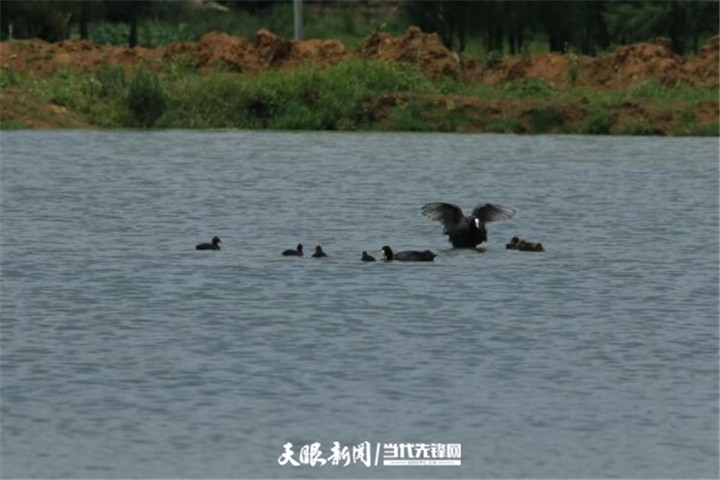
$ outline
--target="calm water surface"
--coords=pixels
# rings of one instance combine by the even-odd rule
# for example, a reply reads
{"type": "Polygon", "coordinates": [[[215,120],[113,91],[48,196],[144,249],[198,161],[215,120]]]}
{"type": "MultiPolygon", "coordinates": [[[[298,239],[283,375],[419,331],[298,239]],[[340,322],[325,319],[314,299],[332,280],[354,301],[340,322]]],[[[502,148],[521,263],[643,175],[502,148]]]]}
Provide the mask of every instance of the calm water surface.
{"type": "Polygon", "coordinates": [[[2,132],[2,477],[147,478],[366,477],[551,477],[716,478],[718,468],[718,139],[464,135],[223,132],[31,132],[2,132]],[[296,460],[303,445],[319,441],[325,458],[336,440],[349,448],[362,442],[462,443],[462,467],[279,466],[284,443],[292,442],[296,460]],[[491,225],[485,251],[451,250],[438,225],[420,216],[420,207],[431,200],[458,203],[468,211],[478,202],[490,201],[518,208],[516,219],[491,225]],[[385,243],[397,248],[431,248],[440,255],[433,264],[360,263],[361,250],[378,251],[385,243]],[[279,252],[298,243],[324,245],[329,259],[284,259],[279,252]],[[504,243],[515,234],[546,244],[545,254],[505,251],[504,243]],[[196,252],[193,245],[217,234],[224,241],[220,252],[196,252]]]}

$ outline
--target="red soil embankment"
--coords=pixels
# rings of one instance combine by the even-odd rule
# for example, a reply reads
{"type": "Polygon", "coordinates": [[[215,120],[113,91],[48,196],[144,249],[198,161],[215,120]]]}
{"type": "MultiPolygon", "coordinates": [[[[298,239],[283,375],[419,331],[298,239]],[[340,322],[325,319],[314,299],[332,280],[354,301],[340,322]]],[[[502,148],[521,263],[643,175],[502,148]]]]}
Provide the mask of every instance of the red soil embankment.
{"type": "Polygon", "coordinates": [[[485,66],[480,60],[467,57],[462,58],[447,49],[436,34],[427,34],[412,26],[402,36],[393,37],[385,33],[376,33],[364,39],[355,53],[336,40],[315,40],[297,41],[284,39],[264,29],[257,32],[254,41],[215,32],[206,34],[199,42],[183,42],[155,48],[129,48],[106,45],[97,45],[81,40],[68,40],[52,44],[39,40],[26,40],[0,43],[0,67],[19,73],[49,73],[61,68],[88,70],[104,64],[132,67],[141,64],[150,69],[159,71],[167,68],[166,60],[186,62],[204,73],[219,69],[242,72],[255,73],[270,69],[294,68],[307,61],[327,65],[358,57],[414,63],[428,77],[450,76],[484,84],[493,85],[529,78],[543,78],[559,89],[571,84],[603,88],[627,87],[653,80],[669,85],[680,84],[718,86],[719,75],[718,71],[720,44],[720,36],[713,37],[696,56],[685,58],[672,53],[668,40],[662,39],[621,47],[615,51],[598,57],[553,53],[504,58],[492,66],[485,66]]]}

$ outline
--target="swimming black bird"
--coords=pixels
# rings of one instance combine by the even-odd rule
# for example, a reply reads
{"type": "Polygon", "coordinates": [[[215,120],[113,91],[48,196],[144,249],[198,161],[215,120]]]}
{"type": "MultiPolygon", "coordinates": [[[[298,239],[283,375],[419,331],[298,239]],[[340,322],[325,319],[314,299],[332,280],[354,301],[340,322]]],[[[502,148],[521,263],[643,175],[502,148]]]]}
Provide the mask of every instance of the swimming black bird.
{"type": "Polygon", "coordinates": [[[524,251],[534,251],[541,252],[545,251],[542,243],[538,242],[536,243],[527,241],[520,237],[514,236],[506,245],[506,249],[524,251]]]}
{"type": "Polygon", "coordinates": [[[327,254],[325,253],[320,245],[318,245],[315,247],[315,251],[312,255],[313,258],[320,258],[327,257],[327,254]]]}
{"type": "Polygon", "coordinates": [[[368,262],[373,262],[377,260],[373,257],[374,256],[369,255],[367,251],[364,251],[362,252],[361,261],[368,262]]]}
{"type": "Polygon", "coordinates": [[[506,249],[511,250],[517,250],[518,248],[519,243],[525,240],[523,240],[515,235],[506,245],[506,249]]]}
{"type": "Polygon", "coordinates": [[[447,235],[454,248],[473,248],[488,239],[485,224],[489,222],[510,219],[517,213],[515,209],[499,205],[489,204],[478,204],[474,209],[469,217],[465,216],[458,205],[446,203],[429,203],[422,207],[422,214],[441,223],[444,228],[443,233],[447,235]]]}
{"type": "Polygon", "coordinates": [[[220,244],[221,242],[220,238],[216,236],[212,238],[211,243],[203,243],[196,245],[196,250],[220,250],[219,242],[220,244]]]}
{"type": "Polygon", "coordinates": [[[437,255],[430,250],[420,251],[409,251],[393,252],[389,246],[383,246],[381,250],[383,254],[383,259],[387,261],[432,261],[437,255]]]}
{"type": "Polygon", "coordinates": [[[518,244],[517,250],[522,251],[541,252],[545,251],[544,246],[539,242],[535,243],[526,241],[521,239],[518,244]]]}
{"type": "Polygon", "coordinates": [[[303,248],[302,244],[298,244],[295,250],[292,249],[288,249],[282,252],[283,257],[284,256],[303,256],[303,248]]]}

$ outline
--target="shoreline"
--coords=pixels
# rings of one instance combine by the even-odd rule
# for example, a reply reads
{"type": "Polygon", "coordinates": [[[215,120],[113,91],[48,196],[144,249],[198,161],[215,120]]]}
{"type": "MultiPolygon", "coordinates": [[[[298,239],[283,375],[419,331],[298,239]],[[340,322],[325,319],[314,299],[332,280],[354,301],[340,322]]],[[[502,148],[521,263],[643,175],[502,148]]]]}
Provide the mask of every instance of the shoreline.
{"type": "Polygon", "coordinates": [[[289,41],[261,29],[254,42],[218,33],[207,34],[202,40],[151,49],[98,46],[78,39],[51,44],[36,40],[0,42],[0,129],[71,128],[209,128],[366,131],[423,131],[475,133],[719,136],[718,74],[719,37],[713,37],[696,57],[684,58],[673,55],[663,40],[621,47],[612,53],[595,58],[556,53],[522,57],[506,57],[491,65],[472,58],[462,58],[446,49],[436,36],[412,27],[400,38],[377,32],[364,40],[357,51],[350,52],[338,40],[289,41]]]}

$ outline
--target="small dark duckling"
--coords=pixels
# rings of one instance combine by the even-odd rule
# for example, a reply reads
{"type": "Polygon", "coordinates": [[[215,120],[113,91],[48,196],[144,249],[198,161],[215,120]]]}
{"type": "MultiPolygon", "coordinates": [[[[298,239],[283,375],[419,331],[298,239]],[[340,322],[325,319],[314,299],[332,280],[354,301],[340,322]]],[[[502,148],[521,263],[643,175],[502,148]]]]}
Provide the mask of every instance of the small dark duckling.
{"type": "Polygon", "coordinates": [[[368,262],[373,262],[377,260],[373,257],[374,256],[369,255],[367,251],[363,251],[362,254],[361,261],[368,262]]]}
{"type": "Polygon", "coordinates": [[[315,247],[315,251],[312,255],[313,258],[320,258],[327,257],[327,254],[325,253],[320,245],[318,245],[315,247]]]}
{"type": "Polygon", "coordinates": [[[543,245],[539,242],[536,243],[528,242],[524,240],[520,240],[517,247],[518,251],[524,251],[541,252],[545,251],[543,245]]]}
{"type": "Polygon", "coordinates": [[[303,255],[303,248],[302,244],[298,244],[296,248],[297,249],[288,249],[282,252],[283,257],[284,256],[298,256],[302,257],[303,255]]]}
{"type": "Polygon", "coordinates": [[[196,250],[220,250],[219,242],[220,244],[221,242],[220,238],[216,236],[212,238],[211,243],[205,243],[197,244],[196,246],[196,250]]]}
{"type": "Polygon", "coordinates": [[[513,250],[517,250],[518,248],[519,243],[524,240],[516,236],[514,236],[510,241],[510,242],[506,244],[506,249],[513,250]]]}
{"type": "Polygon", "coordinates": [[[382,250],[384,260],[389,261],[395,260],[398,261],[432,261],[437,255],[430,250],[420,251],[409,251],[393,252],[389,246],[383,246],[381,250],[382,250]]]}

